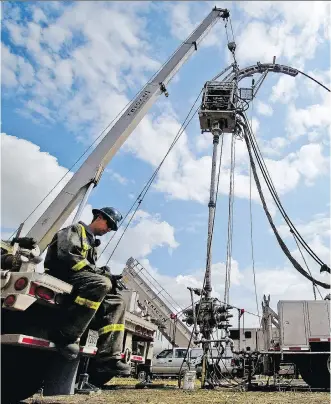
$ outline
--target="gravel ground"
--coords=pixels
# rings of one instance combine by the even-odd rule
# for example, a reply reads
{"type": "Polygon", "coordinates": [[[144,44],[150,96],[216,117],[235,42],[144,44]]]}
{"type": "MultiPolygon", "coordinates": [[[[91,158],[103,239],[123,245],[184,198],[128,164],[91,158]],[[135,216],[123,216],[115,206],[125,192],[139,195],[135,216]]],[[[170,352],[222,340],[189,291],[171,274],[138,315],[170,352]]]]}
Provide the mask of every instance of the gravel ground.
{"type": "Polygon", "coordinates": [[[330,403],[330,397],[329,393],[291,392],[281,393],[283,392],[237,392],[226,390],[209,391],[197,389],[193,392],[178,390],[175,381],[166,380],[154,382],[166,385],[166,389],[134,389],[134,385],[138,382],[135,380],[127,380],[115,379],[109,383],[109,390],[103,390],[100,394],[90,395],[61,396],[44,398],[36,397],[23,401],[27,404],[79,404],[83,403],[94,404],[109,404],[113,403],[126,404],[326,404],[330,403]],[[126,386],[127,389],[118,388],[114,389],[115,385],[126,386]]]}

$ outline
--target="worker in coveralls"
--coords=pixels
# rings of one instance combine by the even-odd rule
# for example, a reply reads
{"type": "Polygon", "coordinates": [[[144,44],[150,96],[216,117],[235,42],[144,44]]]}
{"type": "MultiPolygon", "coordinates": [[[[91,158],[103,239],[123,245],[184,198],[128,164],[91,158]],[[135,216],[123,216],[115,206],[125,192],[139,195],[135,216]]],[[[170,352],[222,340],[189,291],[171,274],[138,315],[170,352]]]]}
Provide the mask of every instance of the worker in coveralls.
{"type": "Polygon", "coordinates": [[[117,293],[117,280],[123,276],[111,274],[109,267],[105,266],[100,268],[96,267],[97,255],[97,248],[101,241],[94,236],[102,236],[111,231],[117,231],[122,215],[114,208],[107,207],[100,209],[92,209],[93,219],[91,224],[87,225],[81,222],[60,230],[54,237],[49,246],[45,260],[45,268],[49,274],[74,286],[71,295],[72,301],[67,311],[63,313],[63,318],[50,335],[62,354],[68,359],[75,359],[79,352],[79,339],[92,321],[91,329],[98,329],[99,334],[98,345],[98,351],[95,361],[96,370],[112,373],[116,376],[130,376],[130,366],[121,362],[121,355],[123,343],[125,315],[125,305],[122,299],[117,293]]]}

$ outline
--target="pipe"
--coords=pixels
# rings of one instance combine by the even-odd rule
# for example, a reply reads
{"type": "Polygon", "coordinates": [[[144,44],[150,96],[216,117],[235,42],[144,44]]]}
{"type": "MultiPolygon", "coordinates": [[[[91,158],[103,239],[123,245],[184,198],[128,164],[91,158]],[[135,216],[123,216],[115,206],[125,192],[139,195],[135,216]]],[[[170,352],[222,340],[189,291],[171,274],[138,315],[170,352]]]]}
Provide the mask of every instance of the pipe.
{"type": "Polygon", "coordinates": [[[194,326],[193,327],[193,331],[195,335],[195,339],[196,338],[198,337],[197,326],[197,321],[196,317],[194,301],[193,292],[192,288],[187,288],[190,290],[191,300],[193,315],[194,326]]]}
{"type": "Polygon", "coordinates": [[[259,354],[264,355],[282,354],[283,355],[304,355],[302,354],[308,355],[306,354],[315,355],[315,354],[322,355],[330,355],[331,353],[329,352],[321,352],[303,351],[270,351],[266,352],[259,352],[259,354]]]}
{"type": "Polygon", "coordinates": [[[205,285],[206,297],[209,298],[212,290],[211,285],[211,271],[212,247],[213,227],[215,211],[216,203],[215,187],[216,179],[217,150],[219,142],[220,132],[217,128],[213,133],[213,147],[212,164],[211,175],[210,196],[210,200],[208,205],[209,209],[208,227],[207,250],[207,257],[205,279],[205,285]]]}
{"type": "Polygon", "coordinates": [[[240,317],[241,311],[242,310],[238,309],[238,330],[239,334],[238,347],[238,351],[240,351],[241,339],[240,321],[240,317]]]}

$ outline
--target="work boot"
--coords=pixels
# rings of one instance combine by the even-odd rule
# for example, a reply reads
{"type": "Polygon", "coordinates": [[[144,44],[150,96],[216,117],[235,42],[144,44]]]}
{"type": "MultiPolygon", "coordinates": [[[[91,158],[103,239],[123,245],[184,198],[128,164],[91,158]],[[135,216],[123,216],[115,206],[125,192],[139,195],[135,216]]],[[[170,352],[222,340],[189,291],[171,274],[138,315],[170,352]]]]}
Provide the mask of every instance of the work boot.
{"type": "Polygon", "coordinates": [[[96,364],[96,371],[99,372],[106,372],[110,374],[114,377],[129,377],[131,374],[131,366],[121,361],[123,360],[117,359],[110,359],[104,362],[100,362],[96,364]]]}
{"type": "Polygon", "coordinates": [[[80,339],[74,339],[64,336],[61,331],[56,330],[50,333],[49,337],[54,344],[55,344],[57,349],[60,354],[68,360],[71,361],[77,358],[80,351],[80,348],[79,343],[80,339]]]}

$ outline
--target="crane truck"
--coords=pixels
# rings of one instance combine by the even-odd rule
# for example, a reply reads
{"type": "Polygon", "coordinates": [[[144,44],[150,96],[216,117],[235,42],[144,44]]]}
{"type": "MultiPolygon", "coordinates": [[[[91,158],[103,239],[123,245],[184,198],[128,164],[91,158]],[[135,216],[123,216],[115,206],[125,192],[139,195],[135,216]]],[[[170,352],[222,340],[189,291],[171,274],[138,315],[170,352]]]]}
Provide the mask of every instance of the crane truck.
{"type": "MultiPolygon", "coordinates": [[[[41,256],[56,233],[78,206],[74,220],[74,224],[78,221],[90,194],[99,181],[104,170],[112,158],[161,94],[168,96],[166,85],[185,62],[197,49],[204,36],[213,25],[221,18],[225,19],[229,17],[229,10],[215,7],[188,38],[182,43],[176,51],[133,100],[53,201],[24,237],[20,237],[21,227],[11,242],[2,244],[1,275],[2,327],[1,331],[2,359],[1,385],[2,403],[16,402],[30,396],[43,386],[44,395],[73,394],[79,366],[87,361],[78,359],[72,362],[67,362],[57,353],[55,345],[48,338],[48,325],[55,320],[60,311],[68,302],[72,286],[46,273],[38,273],[35,268],[42,261],[41,256]]],[[[92,356],[96,354],[98,333],[89,328],[81,340],[81,356],[92,356]]],[[[149,332],[154,330],[146,320],[142,326],[149,332]]],[[[102,384],[103,380],[96,380],[90,375],[93,382],[102,384]]],[[[89,384],[84,378],[84,383],[79,381],[80,387],[85,383],[88,389],[89,384]]],[[[86,375],[87,367],[83,365],[82,375],[86,375]]]]}

